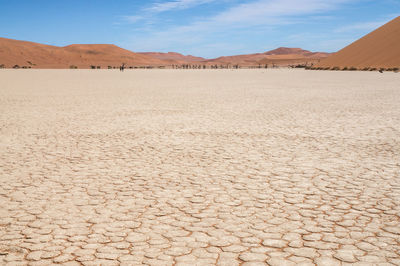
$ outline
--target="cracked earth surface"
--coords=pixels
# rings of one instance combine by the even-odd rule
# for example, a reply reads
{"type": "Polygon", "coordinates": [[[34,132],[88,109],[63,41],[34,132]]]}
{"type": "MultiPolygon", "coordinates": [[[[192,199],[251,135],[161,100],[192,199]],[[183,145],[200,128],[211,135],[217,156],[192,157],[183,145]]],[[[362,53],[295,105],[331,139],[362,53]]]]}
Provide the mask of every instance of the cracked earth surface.
{"type": "Polygon", "coordinates": [[[400,265],[400,75],[392,73],[326,72],[287,70],[187,70],[117,71],[59,70],[3,70],[0,76],[0,265],[119,265],[400,265]]]}

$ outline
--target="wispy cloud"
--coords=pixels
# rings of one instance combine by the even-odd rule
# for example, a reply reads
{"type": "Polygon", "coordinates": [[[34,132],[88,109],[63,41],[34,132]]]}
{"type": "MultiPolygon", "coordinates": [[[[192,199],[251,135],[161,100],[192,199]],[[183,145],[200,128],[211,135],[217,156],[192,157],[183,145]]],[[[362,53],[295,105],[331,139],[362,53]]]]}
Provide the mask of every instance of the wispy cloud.
{"type": "MultiPolygon", "coordinates": [[[[183,49],[180,47],[192,47],[196,46],[196,52],[209,46],[209,40],[214,38],[215,45],[228,47],[232,45],[232,41],[226,41],[233,39],[232,35],[243,36],[250,34],[254,36],[258,34],[267,34],[276,27],[293,24],[298,24],[307,21],[307,17],[320,16],[326,15],[330,11],[341,7],[345,4],[361,0],[338,0],[334,1],[330,0],[254,0],[249,2],[236,4],[234,0],[218,13],[207,17],[198,18],[192,22],[182,26],[178,24],[159,30],[154,28],[139,36],[132,37],[132,46],[128,47],[134,50],[153,50],[164,51],[169,48],[176,49],[183,49]]],[[[198,1],[190,0],[181,0],[155,4],[148,9],[154,12],[163,12],[169,10],[183,8],[189,8],[196,3],[201,3],[210,2],[213,0],[202,0],[198,1]]],[[[185,52],[192,53],[190,49],[185,52]]]]}
{"type": "Polygon", "coordinates": [[[350,25],[341,27],[335,30],[335,32],[340,33],[358,31],[371,31],[378,28],[388,22],[388,20],[383,20],[381,21],[374,21],[357,23],[350,25]]]}
{"type": "Polygon", "coordinates": [[[145,9],[145,11],[157,13],[165,12],[173,10],[175,11],[177,10],[181,10],[190,8],[204,4],[212,2],[217,0],[174,0],[176,1],[172,1],[157,3],[155,3],[151,6],[145,9]]]}
{"type": "MultiPolygon", "coordinates": [[[[187,25],[181,26],[174,26],[166,30],[151,32],[153,37],[159,36],[164,38],[170,36],[177,40],[185,39],[191,35],[198,37],[202,34],[206,34],[215,32],[231,30],[241,28],[248,28],[256,26],[263,26],[268,27],[276,25],[284,25],[298,22],[300,18],[296,16],[319,14],[337,7],[344,3],[355,0],[338,0],[334,1],[328,0],[258,0],[247,3],[239,4],[222,11],[218,14],[210,17],[195,21],[187,25]]],[[[195,2],[192,0],[180,0],[179,2],[195,2]]],[[[165,4],[177,2],[165,2],[165,4]]]]}
{"type": "MultiPolygon", "coordinates": [[[[235,5],[222,11],[217,15],[210,17],[202,18],[202,21],[194,22],[195,27],[200,23],[206,25],[213,23],[217,26],[241,23],[245,26],[249,24],[252,25],[257,25],[276,22],[277,18],[281,18],[285,17],[286,19],[290,16],[297,16],[311,14],[316,14],[333,9],[342,4],[348,2],[353,2],[350,0],[337,0],[333,1],[329,0],[252,0],[254,1],[235,5]]],[[[161,2],[153,3],[152,5],[141,10],[141,15],[122,16],[125,22],[135,23],[140,20],[145,19],[150,19],[160,13],[170,11],[175,11],[192,8],[201,5],[214,2],[219,2],[216,0],[177,0],[173,1],[161,2]]],[[[224,0],[225,3],[231,1],[224,0]]],[[[283,20],[279,21],[286,24],[283,20]]]]}
{"type": "Polygon", "coordinates": [[[156,20],[158,14],[165,12],[171,11],[176,11],[188,9],[193,8],[197,6],[218,1],[216,0],[173,0],[175,1],[159,2],[153,3],[149,6],[145,7],[140,10],[140,15],[128,15],[120,16],[120,18],[124,23],[133,24],[142,21],[146,20],[147,24],[151,24],[151,22],[156,20]]]}
{"type": "Polygon", "coordinates": [[[350,0],[338,0],[334,1],[328,0],[295,0],[297,1],[289,0],[259,0],[248,3],[240,4],[225,11],[213,18],[216,22],[233,23],[241,22],[252,23],[269,23],[271,18],[280,18],[290,16],[313,14],[325,11],[330,10],[350,0]]]}
{"type": "Polygon", "coordinates": [[[121,17],[124,22],[131,23],[135,23],[139,21],[144,19],[144,17],[142,16],[137,15],[133,15],[131,16],[121,16],[121,17]]]}

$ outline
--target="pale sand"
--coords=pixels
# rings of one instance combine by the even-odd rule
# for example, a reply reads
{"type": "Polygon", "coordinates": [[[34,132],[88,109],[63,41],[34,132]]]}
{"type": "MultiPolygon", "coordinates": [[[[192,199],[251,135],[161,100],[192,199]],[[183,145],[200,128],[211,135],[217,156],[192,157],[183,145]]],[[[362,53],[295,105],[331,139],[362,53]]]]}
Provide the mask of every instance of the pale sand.
{"type": "Polygon", "coordinates": [[[400,74],[369,72],[320,72],[296,70],[157,70],[147,71],[67,70],[0,70],[0,263],[13,262],[40,264],[63,262],[79,262],[85,265],[134,264],[171,265],[176,262],[185,265],[205,264],[236,265],[240,263],[282,265],[302,264],[335,265],[358,262],[362,265],[385,263],[400,265],[400,74]]]}

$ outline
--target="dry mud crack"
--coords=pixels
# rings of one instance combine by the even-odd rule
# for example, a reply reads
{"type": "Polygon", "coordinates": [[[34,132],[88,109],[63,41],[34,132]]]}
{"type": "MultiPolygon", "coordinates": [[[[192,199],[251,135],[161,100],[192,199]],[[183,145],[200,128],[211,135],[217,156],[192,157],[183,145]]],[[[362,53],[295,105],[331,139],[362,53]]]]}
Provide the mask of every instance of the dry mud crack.
{"type": "Polygon", "coordinates": [[[142,71],[32,70],[28,71],[2,70],[0,77],[0,265],[7,265],[250,265],[400,265],[400,75],[394,73],[324,72],[285,70],[244,70],[142,71]]]}

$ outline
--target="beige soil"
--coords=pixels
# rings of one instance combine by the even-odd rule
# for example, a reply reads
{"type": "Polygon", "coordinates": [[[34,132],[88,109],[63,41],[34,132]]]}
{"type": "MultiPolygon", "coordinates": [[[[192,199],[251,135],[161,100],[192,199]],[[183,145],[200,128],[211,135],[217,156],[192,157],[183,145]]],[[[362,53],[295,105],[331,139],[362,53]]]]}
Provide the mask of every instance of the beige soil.
{"type": "Polygon", "coordinates": [[[0,265],[40,265],[58,263],[69,265],[139,265],[144,263],[155,265],[300,265],[400,265],[400,103],[400,74],[368,72],[322,72],[295,70],[151,70],[116,71],[98,70],[1,70],[0,78],[0,265]]]}

